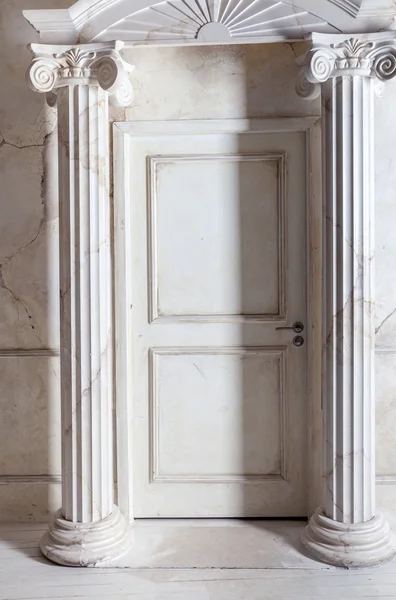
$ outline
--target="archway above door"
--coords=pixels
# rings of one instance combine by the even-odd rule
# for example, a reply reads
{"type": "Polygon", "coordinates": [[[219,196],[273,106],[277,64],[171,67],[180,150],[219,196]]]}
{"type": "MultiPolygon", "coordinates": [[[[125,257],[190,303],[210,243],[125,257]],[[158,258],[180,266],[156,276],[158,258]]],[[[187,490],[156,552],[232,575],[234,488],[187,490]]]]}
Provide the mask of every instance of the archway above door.
{"type": "Polygon", "coordinates": [[[72,44],[109,41],[121,38],[125,43],[150,45],[252,43],[298,40],[303,39],[312,32],[331,33],[376,32],[390,28],[396,15],[396,5],[390,0],[267,0],[178,0],[172,1],[143,0],[79,0],[68,9],[25,10],[23,15],[40,34],[40,43],[72,44]]]}

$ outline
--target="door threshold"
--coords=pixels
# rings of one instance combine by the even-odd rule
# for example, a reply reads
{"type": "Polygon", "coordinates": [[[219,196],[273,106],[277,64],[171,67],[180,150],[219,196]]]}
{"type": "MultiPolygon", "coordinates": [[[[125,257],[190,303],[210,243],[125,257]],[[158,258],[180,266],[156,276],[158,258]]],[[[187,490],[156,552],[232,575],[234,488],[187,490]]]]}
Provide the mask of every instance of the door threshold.
{"type": "Polygon", "coordinates": [[[163,569],[256,569],[284,568],[297,569],[315,569],[320,570],[326,567],[308,557],[300,540],[302,531],[306,524],[306,520],[290,519],[277,520],[273,519],[248,520],[236,519],[138,519],[132,526],[132,546],[128,553],[109,566],[140,569],[144,568],[163,569]]]}
{"type": "Polygon", "coordinates": [[[254,518],[226,517],[221,518],[217,517],[201,517],[197,518],[191,517],[173,518],[175,517],[163,517],[153,518],[136,518],[133,522],[133,527],[153,526],[156,524],[160,524],[164,526],[168,525],[172,527],[188,526],[195,527],[244,527],[250,524],[254,526],[255,523],[264,523],[268,524],[275,523],[289,523],[300,522],[307,523],[307,517],[282,517],[264,518],[266,517],[254,518]]]}

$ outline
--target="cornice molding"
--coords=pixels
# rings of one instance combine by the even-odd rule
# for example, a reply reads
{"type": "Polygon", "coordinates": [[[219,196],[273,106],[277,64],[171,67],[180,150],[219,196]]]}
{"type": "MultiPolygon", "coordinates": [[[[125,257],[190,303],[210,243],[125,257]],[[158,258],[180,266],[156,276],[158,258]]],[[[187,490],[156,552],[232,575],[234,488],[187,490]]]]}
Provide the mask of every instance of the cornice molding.
{"type": "Polygon", "coordinates": [[[338,7],[342,8],[345,12],[353,16],[353,17],[357,17],[359,13],[360,7],[362,0],[329,0],[331,4],[333,4],[338,7]]]}
{"type": "Polygon", "coordinates": [[[395,2],[389,0],[257,0],[253,3],[249,0],[171,0],[79,0],[68,9],[27,10],[22,13],[40,35],[40,42],[56,44],[79,44],[121,39],[129,45],[139,44],[158,45],[177,44],[181,45],[227,43],[248,43],[299,40],[314,32],[328,33],[349,32],[377,32],[392,27],[396,14],[395,2]]]}
{"type": "Polygon", "coordinates": [[[134,68],[122,59],[120,52],[123,46],[122,42],[117,42],[71,46],[56,46],[41,44],[31,44],[30,48],[34,56],[27,72],[27,77],[30,87],[35,91],[42,93],[49,93],[55,91],[59,88],[71,85],[87,85],[98,86],[116,98],[116,103],[127,107],[133,99],[133,91],[128,75],[134,68]]]}
{"type": "Polygon", "coordinates": [[[357,16],[360,18],[375,18],[381,15],[386,16],[390,16],[394,18],[396,13],[394,0],[360,0],[360,8],[359,12],[357,16]]]}
{"type": "MultiPolygon", "coordinates": [[[[333,5],[346,13],[356,19],[367,19],[365,18],[380,19],[386,17],[390,17],[394,18],[396,13],[395,5],[393,0],[327,0],[329,5],[333,5]]],[[[293,0],[291,2],[293,5],[293,0]]]]}

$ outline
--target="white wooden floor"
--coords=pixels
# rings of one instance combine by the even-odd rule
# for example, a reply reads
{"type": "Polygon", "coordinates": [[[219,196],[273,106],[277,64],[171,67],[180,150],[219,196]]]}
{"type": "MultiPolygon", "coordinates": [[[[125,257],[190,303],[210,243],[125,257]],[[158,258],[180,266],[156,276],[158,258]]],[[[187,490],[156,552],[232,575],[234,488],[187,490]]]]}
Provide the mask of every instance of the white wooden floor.
{"type": "Polygon", "coordinates": [[[299,553],[299,534],[304,524],[300,522],[255,522],[248,524],[234,522],[208,523],[204,526],[193,522],[145,522],[137,526],[135,548],[126,556],[107,568],[95,569],[75,569],[55,566],[41,556],[38,546],[39,539],[46,526],[42,524],[0,524],[0,600],[66,599],[81,600],[88,598],[114,600],[306,600],[396,599],[396,561],[381,568],[358,571],[344,571],[322,565],[299,553]],[[237,568],[237,561],[244,568],[237,568]]]}

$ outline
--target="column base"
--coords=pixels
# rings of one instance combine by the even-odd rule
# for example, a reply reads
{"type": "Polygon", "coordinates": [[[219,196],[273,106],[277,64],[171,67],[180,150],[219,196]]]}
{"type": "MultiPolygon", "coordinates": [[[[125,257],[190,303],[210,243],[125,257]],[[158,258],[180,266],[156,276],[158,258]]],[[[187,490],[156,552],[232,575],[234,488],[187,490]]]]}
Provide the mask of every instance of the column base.
{"type": "Polygon", "coordinates": [[[391,560],[396,554],[396,544],[388,523],[382,515],[378,515],[370,521],[364,523],[348,525],[334,521],[324,516],[323,511],[319,509],[312,518],[302,534],[302,542],[313,557],[328,564],[351,569],[378,566],[391,560]]]}
{"type": "Polygon", "coordinates": [[[129,549],[131,542],[131,528],[124,516],[120,512],[118,507],[114,506],[112,514],[104,519],[93,523],[80,523],[68,521],[62,518],[61,511],[56,514],[50,525],[48,530],[41,539],[40,548],[45,557],[58,564],[66,566],[87,567],[99,566],[123,555],[129,549]]]}

